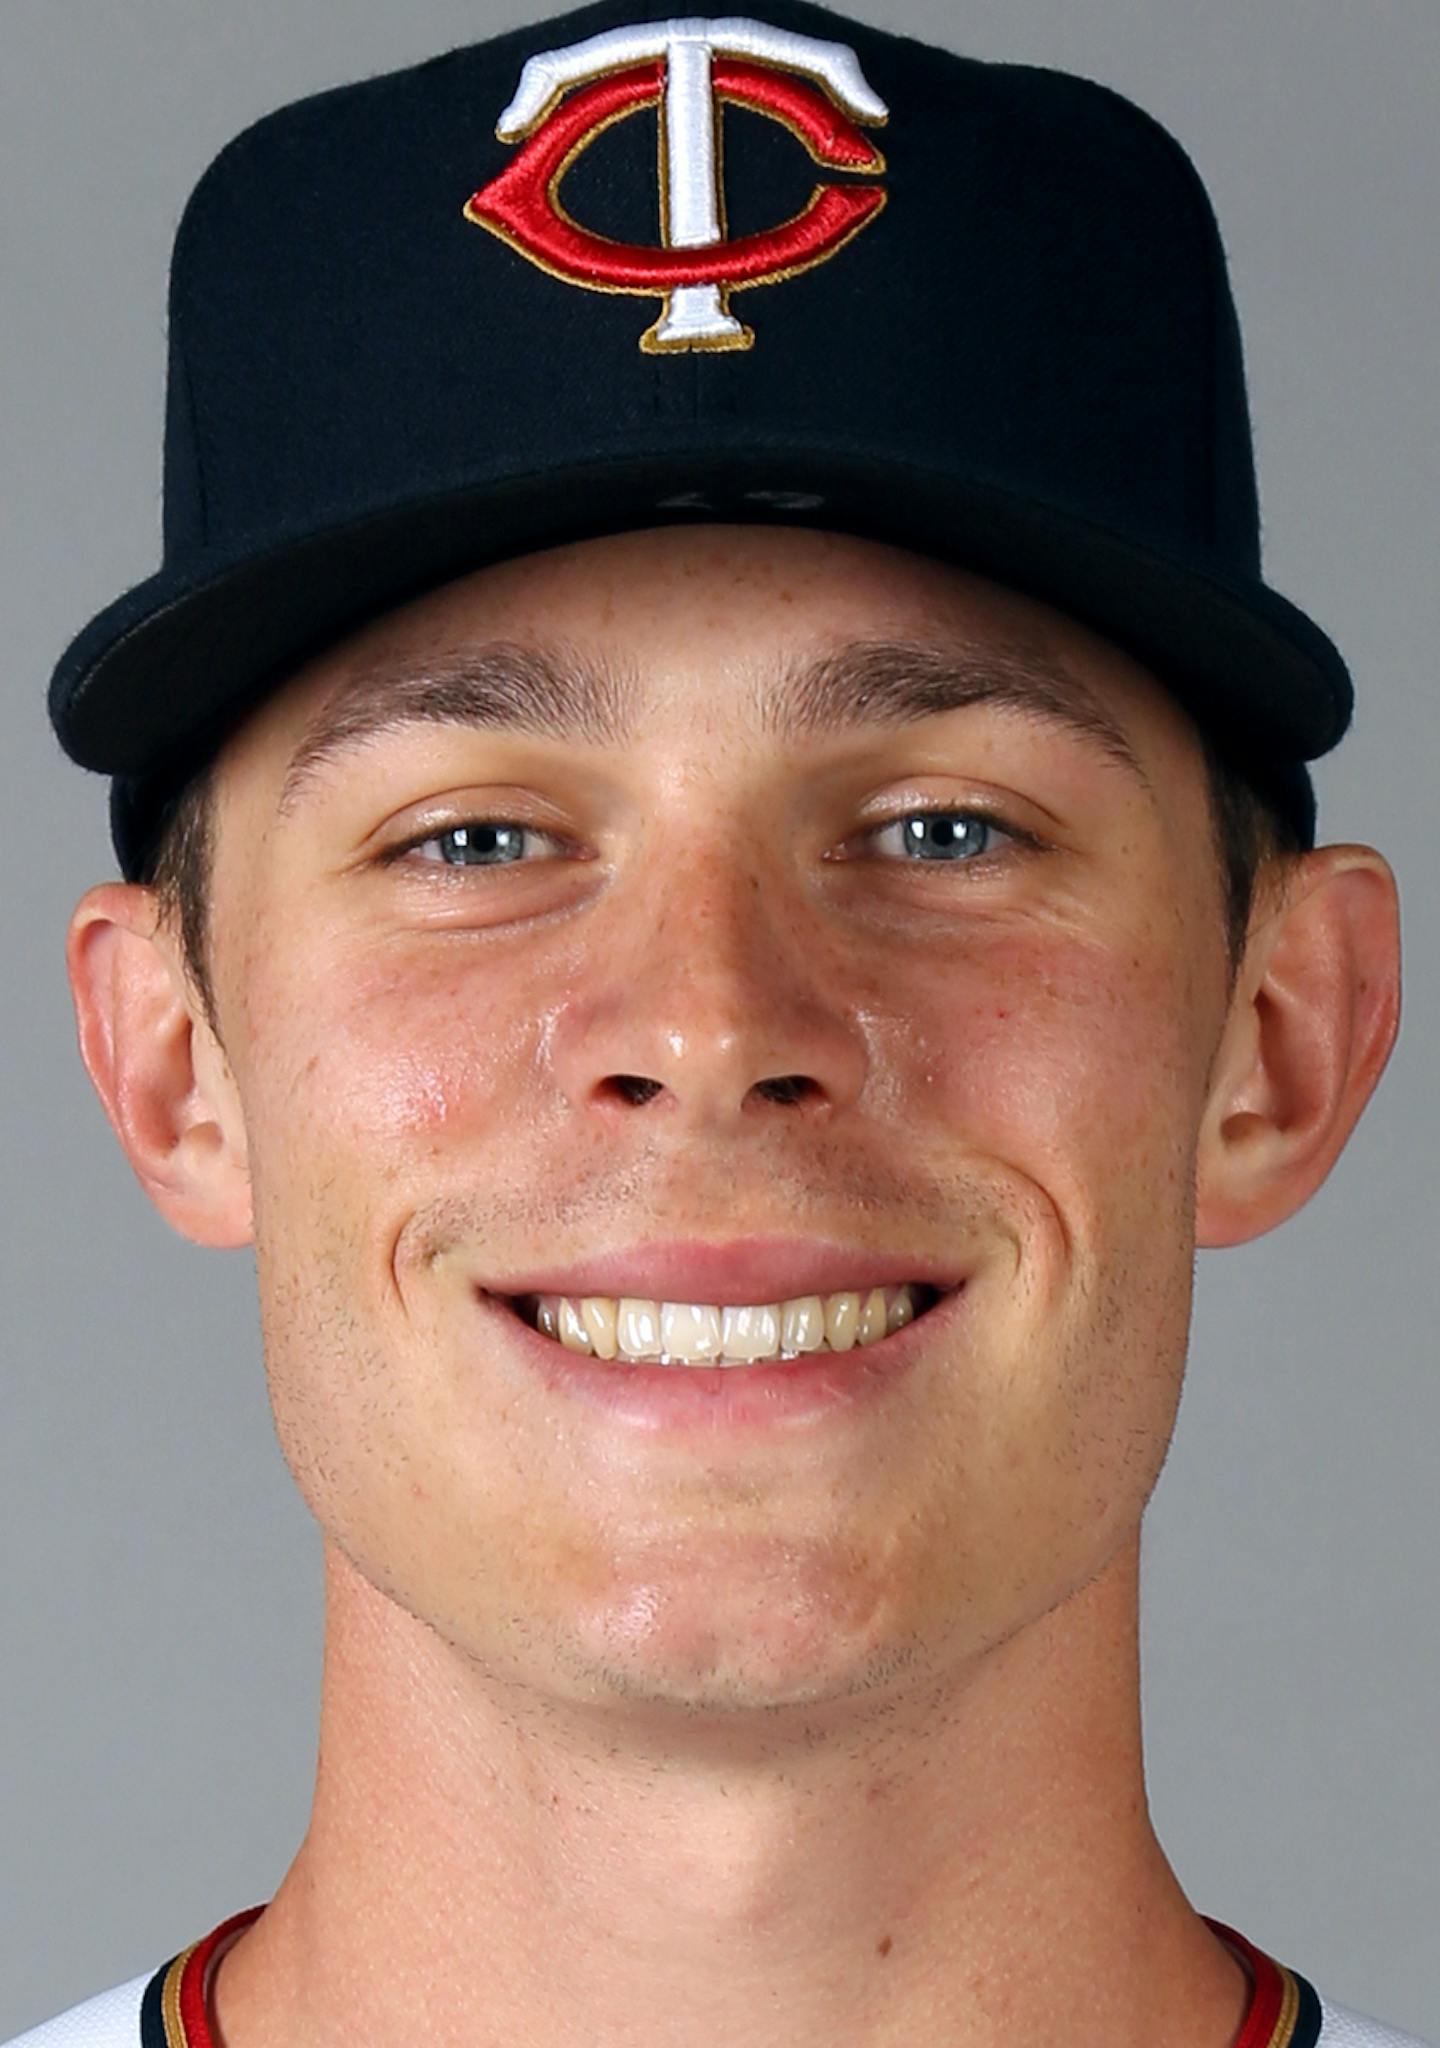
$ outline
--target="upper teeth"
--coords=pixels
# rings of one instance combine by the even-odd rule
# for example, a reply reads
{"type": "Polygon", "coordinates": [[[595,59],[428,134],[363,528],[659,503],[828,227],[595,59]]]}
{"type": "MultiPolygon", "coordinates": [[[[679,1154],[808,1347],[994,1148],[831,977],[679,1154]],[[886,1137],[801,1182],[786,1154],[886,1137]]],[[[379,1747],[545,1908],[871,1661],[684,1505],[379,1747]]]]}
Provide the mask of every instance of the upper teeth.
{"type": "Polygon", "coordinates": [[[751,1305],[718,1305],[664,1302],[635,1298],[541,1296],[535,1299],[537,1327],[569,1348],[609,1359],[654,1360],[664,1363],[742,1363],[821,1350],[842,1351],[876,1342],[909,1322],[916,1313],[916,1287],[905,1286],[799,1297],[778,1303],[751,1305]]]}

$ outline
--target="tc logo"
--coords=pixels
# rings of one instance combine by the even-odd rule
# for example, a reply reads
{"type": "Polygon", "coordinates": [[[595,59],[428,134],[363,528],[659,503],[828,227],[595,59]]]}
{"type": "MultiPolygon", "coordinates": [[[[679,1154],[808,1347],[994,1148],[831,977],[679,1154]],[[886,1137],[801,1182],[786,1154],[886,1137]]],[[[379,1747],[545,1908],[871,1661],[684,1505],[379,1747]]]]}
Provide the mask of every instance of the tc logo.
{"type": "Polygon", "coordinates": [[[820,164],[873,175],[885,170],[883,156],[846,115],[873,126],[885,123],[889,111],[867,84],[853,50],[745,18],[683,18],[616,29],[525,61],[514,97],[496,124],[499,139],[526,143],[502,173],[468,199],[464,215],[502,238],[537,265],[568,282],[596,290],[662,297],[663,311],[639,342],[645,352],[749,349],[755,336],[728,311],[731,291],[780,281],[831,257],[882,209],[884,190],[833,183],[817,184],[805,209],[777,227],[727,241],[719,170],[716,101],[733,102],[783,122],[820,164]],[[567,213],[559,197],[561,181],[578,156],[611,124],[658,101],[662,246],[625,244],[586,230],[567,213]],[[794,77],[795,72],[825,88],[824,94],[794,77]]]}

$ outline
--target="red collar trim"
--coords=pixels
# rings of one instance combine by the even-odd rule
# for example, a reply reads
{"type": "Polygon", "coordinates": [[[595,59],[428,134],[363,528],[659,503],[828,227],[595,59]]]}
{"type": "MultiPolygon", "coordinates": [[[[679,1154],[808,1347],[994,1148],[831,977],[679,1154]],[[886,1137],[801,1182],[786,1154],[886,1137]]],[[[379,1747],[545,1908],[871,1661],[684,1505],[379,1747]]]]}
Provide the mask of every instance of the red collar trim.
{"type": "Polygon", "coordinates": [[[215,2048],[208,2020],[207,1998],[211,1968],[222,1953],[264,1910],[266,1902],[232,1916],[176,1957],[167,1968],[161,1990],[161,2010],[166,2048],[215,2048]]]}
{"type": "MultiPolygon", "coordinates": [[[[225,1950],[265,1909],[265,1903],[233,1915],[176,1957],[166,1970],[160,1996],[166,2048],[215,2048],[208,2020],[208,1993],[211,1970],[225,1950]]],[[[1295,1975],[1248,1941],[1242,1934],[1208,1915],[1201,1915],[1208,1927],[1248,1965],[1253,1985],[1241,2031],[1232,2048],[1301,2048],[1294,2038],[1302,2001],[1295,1975]]]]}
{"type": "Polygon", "coordinates": [[[1210,1929],[1249,1965],[1252,1982],[1251,1998],[1234,2048],[1293,2048],[1302,2048],[1295,2038],[1301,2010],[1300,1988],[1295,1974],[1254,1946],[1240,1933],[1208,1915],[1201,1915],[1210,1929]]]}

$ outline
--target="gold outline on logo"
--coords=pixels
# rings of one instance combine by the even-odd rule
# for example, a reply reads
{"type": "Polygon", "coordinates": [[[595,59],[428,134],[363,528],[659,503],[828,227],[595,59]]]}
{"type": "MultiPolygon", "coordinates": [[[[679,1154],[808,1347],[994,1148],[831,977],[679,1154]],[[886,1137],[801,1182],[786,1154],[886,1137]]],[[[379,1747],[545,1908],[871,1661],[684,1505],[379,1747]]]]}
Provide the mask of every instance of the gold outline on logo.
{"type": "MultiPolygon", "coordinates": [[[[630,285],[582,276],[556,265],[505,226],[474,210],[468,198],[462,210],[465,219],[488,230],[541,270],[567,284],[612,295],[662,298],[660,313],[638,339],[645,354],[713,353],[751,350],[755,330],[742,324],[739,334],[663,342],[656,337],[670,314],[671,292],[648,285],[630,285]]],[[[661,247],[673,247],[668,238],[666,127],[663,117],[664,67],[658,69],[655,91],[615,110],[586,130],[557,166],[545,185],[546,203],[554,215],[579,233],[621,249],[627,245],[588,227],[568,211],[559,196],[561,184],[581,155],[610,128],[638,113],[656,112],[661,247]]],[[[819,155],[801,126],[784,113],[754,102],[724,86],[714,86],[716,199],[721,241],[728,239],[724,189],[725,107],[732,106],[785,127],[817,166],[840,169],[819,155]]],[[[884,210],[890,195],[882,187],[875,204],[829,246],[778,269],[717,287],[721,311],[731,318],[730,297],[734,291],[784,282],[833,258],[884,210]]],[[[551,95],[542,112],[512,139],[495,133],[500,141],[529,140],[564,101],[568,87],[551,95]]],[[[782,76],[803,76],[813,89],[835,104],[823,80],[810,73],[748,57],[747,61],[782,76]]],[[[825,187],[816,184],[805,207],[765,232],[779,234],[807,215],[820,200],[825,187]]],[[[846,167],[867,178],[882,176],[888,167],[883,151],[873,145],[874,163],[846,167]]],[[[638,66],[628,61],[604,67],[585,80],[585,87],[638,66]]],[[[886,126],[889,115],[864,126],[886,126]]]]}

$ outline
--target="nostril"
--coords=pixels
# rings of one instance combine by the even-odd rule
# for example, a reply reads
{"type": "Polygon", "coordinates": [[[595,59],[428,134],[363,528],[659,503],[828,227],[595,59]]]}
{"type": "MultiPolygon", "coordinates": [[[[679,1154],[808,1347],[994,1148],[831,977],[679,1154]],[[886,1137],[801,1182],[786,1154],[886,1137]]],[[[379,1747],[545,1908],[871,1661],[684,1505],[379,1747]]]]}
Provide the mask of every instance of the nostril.
{"type": "MultiPolygon", "coordinates": [[[[816,1091],[816,1085],[808,1076],[779,1076],[756,1084],[756,1092],[768,1100],[784,1104],[796,1103],[816,1091]]],[[[638,1105],[649,1101],[660,1091],[662,1083],[650,1078],[624,1074],[611,1077],[607,1087],[629,1104],[638,1105]]]]}
{"type": "Polygon", "coordinates": [[[786,1076],[773,1079],[758,1084],[760,1093],[770,1100],[781,1103],[792,1103],[800,1100],[810,1092],[814,1085],[806,1076],[786,1076]]]}
{"type": "Polygon", "coordinates": [[[620,1075],[613,1078],[612,1086],[626,1101],[637,1105],[649,1101],[660,1089],[661,1085],[657,1080],[631,1075],[620,1075]]]}

